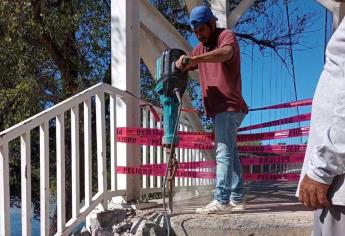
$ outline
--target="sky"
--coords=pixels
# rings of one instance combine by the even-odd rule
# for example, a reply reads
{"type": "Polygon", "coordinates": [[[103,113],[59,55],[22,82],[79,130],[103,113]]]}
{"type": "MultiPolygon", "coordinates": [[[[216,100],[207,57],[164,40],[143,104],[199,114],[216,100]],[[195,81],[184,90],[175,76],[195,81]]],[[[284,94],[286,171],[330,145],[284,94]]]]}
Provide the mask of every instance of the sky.
{"type": "MultiPolygon", "coordinates": [[[[254,108],[282,103],[293,101],[295,100],[293,83],[293,79],[279,59],[269,50],[265,50],[263,54],[257,46],[247,46],[241,45],[241,61],[242,87],[243,95],[249,107],[254,108]]],[[[303,44],[307,46],[301,50],[301,47],[294,47],[293,51],[295,67],[297,94],[298,100],[312,98],[324,64],[325,28],[325,19],[326,13],[325,9],[314,0],[305,0],[303,1],[290,1],[290,9],[297,7],[301,14],[314,13],[313,26],[309,29],[310,33],[306,33],[303,37],[303,44]]],[[[277,110],[249,112],[241,126],[260,123],[287,117],[297,115],[297,109],[281,109],[277,110]]],[[[307,126],[308,122],[299,123],[251,131],[252,133],[269,131],[307,126]]],[[[307,138],[291,138],[286,140],[270,141],[271,144],[282,142],[290,144],[296,143],[305,142],[307,138]]],[[[327,39],[329,39],[331,32],[331,14],[328,13],[327,39]]],[[[310,106],[298,109],[300,114],[307,113],[311,111],[310,106]]],[[[193,37],[190,41],[193,46],[198,42],[193,37]]]]}

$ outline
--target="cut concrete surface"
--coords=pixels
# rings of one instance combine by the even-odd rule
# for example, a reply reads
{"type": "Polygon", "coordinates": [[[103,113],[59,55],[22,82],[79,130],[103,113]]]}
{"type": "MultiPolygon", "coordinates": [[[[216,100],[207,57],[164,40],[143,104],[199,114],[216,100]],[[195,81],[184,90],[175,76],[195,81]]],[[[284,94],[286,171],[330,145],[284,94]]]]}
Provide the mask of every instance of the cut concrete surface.
{"type": "MultiPolygon", "coordinates": [[[[297,187],[295,183],[258,183],[253,183],[247,184],[245,188],[247,205],[247,210],[240,212],[235,212],[225,215],[201,215],[195,214],[195,209],[207,204],[212,200],[212,196],[197,198],[190,200],[176,202],[175,205],[174,213],[171,217],[172,228],[176,235],[181,236],[185,235],[192,236],[201,236],[205,235],[220,236],[226,235],[233,236],[276,236],[280,235],[289,236],[310,236],[312,225],[312,212],[303,207],[294,195],[297,187]]],[[[156,209],[156,212],[161,210],[156,209]]]]}

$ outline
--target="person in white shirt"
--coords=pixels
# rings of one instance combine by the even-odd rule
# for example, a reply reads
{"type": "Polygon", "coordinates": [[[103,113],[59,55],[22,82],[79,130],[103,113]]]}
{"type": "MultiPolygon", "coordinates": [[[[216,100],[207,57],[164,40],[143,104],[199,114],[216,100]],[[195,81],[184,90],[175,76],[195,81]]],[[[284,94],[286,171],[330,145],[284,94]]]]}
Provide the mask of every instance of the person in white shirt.
{"type": "Polygon", "coordinates": [[[303,165],[301,177],[296,195],[299,199],[306,207],[314,209],[314,215],[313,236],[341,236],[345,235],[345,18],[335,32],[330,40],[326,50],[326,62],[314,95],[312,109],[312,116],[310,126],[310,131],[305,159],[303,165]]]}

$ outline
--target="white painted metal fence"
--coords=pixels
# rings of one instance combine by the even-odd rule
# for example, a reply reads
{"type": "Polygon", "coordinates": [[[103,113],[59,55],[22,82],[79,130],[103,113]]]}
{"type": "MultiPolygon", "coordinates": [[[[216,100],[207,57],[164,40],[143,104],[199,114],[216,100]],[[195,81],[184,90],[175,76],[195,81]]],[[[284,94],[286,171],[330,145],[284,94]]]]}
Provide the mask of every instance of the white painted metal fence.
{"type": "MultiPolygon", "coordinates": [[[[213,180],[185,178],[175,178],[175,188],[177,192],[180,190],[187,190],[191,193],[196,193],[206,187],[214,184],[213,180]]],[[[142,151],[142,164],[152,164],[167,163],[167,158],[165,148],[161,147],[143,146],[142,151]]],[[[207,160],[206,155],[204,152],[197,150],[176,148],[176,156],[179,163],[184,162],[188,162],[203,161],[207,160]]],[[[143,176],[142,183],[142,193],[149,193],[162,192],[163,181],[162,177],[148,176],[143,176]]],[[[156,122],[152,113],[149,109],[142,109],[142,127],[147,128],[162,128],[162,122],[156,122]]],[[[191,127],[186,120],[180,119],[179,131],[192,131],[191,127]]],[[[211,171],[211,168],[205,168],[203,169],[196,169],[196,171],[211,171]]]]}
{"type": "MultiPolygon", "coordinates": [[[[117,190],[116,183],[116,107],[115,103],[117,97],[125,97],[129,95],[107,84],[98,84],[4,131],[0,133],[0,235],[11,235],[10,209],[9,164],[10,152],[9,145],[13,140],[20,139],[21,173],[21,185],[22,235],[31,235],[32,228],[31,177],[31,131],[39,127],[40,187],[40,213],[41,235],[49,235],[49,202],[51,195],[49,172],[50,164],[56,164],[56,192],[57,220],[57,235],[67,235],[79,224],[84,221],[87,215],[99,204],[106,206],[106,201],[115,196],[121,196],[125,195],[125,190],[117,190]],[[66,182],[65,163],[65,132],[67,125],[71,129],[71,157],[72,205],[72,218],[66,220],[66,210],[65,206],[66,200],[65,186],[66,182]],[[92,192],[92,142],[93,118],[95,119],[97,147],[97,179],[98,187],[97,191],[92,192]],[[50,152],[49,147],[50,136],[48,131],[54,127],[56,134],[55,138],[56,150],[56,163],[49,163],[50,152]],[[80,183],[80,158],[84,158],[84,183],[80,183]],[[84,201],[80,201],[80,185],[84,185],[84,201]],[[80,157],[79,141],[82,141],[84,157],[80,157]],[[105,146],[107,134],[110,139],[110,147],[105,146]],[[105,106],[105,97],[109,99],[109,111],[105,106]],[[110,189],[108,187],[107,175],[110,171],[110,189]],[[70,117],[70,124],[65,124],[65,116],[70,117]],[[91,109],[95,105],[95,117],[92,117],[91,109]],[[107,168],[107,158],[110,158],[110,166],[107,168]],[[106,115],[108,115],[110,124],[106,123],[106,115]],[[110,156],[106,156],[106,150],[110,150],[110,156]],[[111,130],[106,134],[106,125],[111,130]],[[78,140],[81,134],[83,140],[78,140]],[[79,126],[82,119],[82,128],[79,126]]],[[[166,156],[161,147],[154,147],[142,146],[142,164],[149,164],[166,162],[166,156]]],[[[161,177],[143,176],[141,194],[160,192],[163,182],[161,177]]],[[[186,188],[193,191],[201,186],[213,184],[213,181],[193,180],[189,178],[176,179],[177,189],[186,188]]],[[[179,162],[204,160],[202,153],[194,150],[177,149],[179,162]]],[[[162,127],[161,123],[154,122],[152,114],[147,110],[143,108],[142,127],[162,127]]],[[[179,130],[190,130],[188,124],[182,123],[179,130]]]]}

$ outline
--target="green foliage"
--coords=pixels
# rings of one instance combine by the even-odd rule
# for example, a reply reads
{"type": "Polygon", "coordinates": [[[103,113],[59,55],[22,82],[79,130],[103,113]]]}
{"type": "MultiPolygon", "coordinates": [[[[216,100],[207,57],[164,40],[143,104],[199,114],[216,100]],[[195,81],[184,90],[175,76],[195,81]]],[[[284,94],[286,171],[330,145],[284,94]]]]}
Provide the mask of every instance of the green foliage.
{"type": "MultiPolygon", "coordinates": [[[[18,123],[100,81],[110,81],[110,0],[97,1],[91,0],[52,1],[34,0],[15,0],[11,1],[0,1],[0,131],[10,127],[18,123]]],[[[11,204],[15,206],[20,204],[21,191],[20,186],[21,177],[20,168],[20,144],[18,138],[9,144],[10,152],[10,182],[11,204]]],[[[39,140],[38,129],[31,131],[32,162],[32,198],[35,214],[39,213],[39,140]]],[[[50,154],[51,158],[50,169],[50,186],[54,195],[56,183],[55,148],[55,123],[51,121],[50,132],[50,154]]],[[[71,141],[66,137],[66,164],[70,161],[69,148],[67,143],[71,141]]],[[[66,182],[69,174],[66,169],[66,182]]]]}

